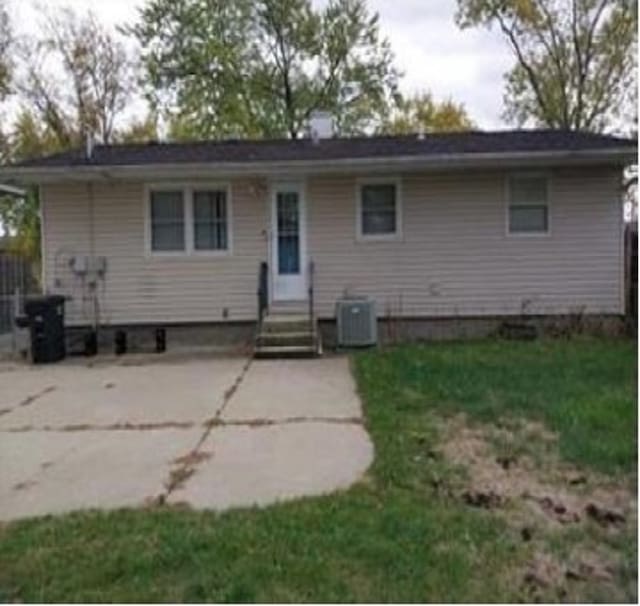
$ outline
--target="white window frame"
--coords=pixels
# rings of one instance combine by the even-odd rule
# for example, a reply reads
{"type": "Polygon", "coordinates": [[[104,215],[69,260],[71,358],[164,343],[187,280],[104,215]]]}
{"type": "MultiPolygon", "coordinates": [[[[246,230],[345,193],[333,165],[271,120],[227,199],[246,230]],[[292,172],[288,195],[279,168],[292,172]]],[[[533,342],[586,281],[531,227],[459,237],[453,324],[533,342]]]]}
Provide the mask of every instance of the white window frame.
{"type": "MultiPolygon", "coordinates": [[[[552,205],[551,206],[552,194],[552,182],[551,175],[547,172],[541,172],[518,172],[507,174],[504,185],[505,207],[505,233],[508,238],[547,238],[551,236],[552,205]],[[518,178],[533,178],[544,179],[546,186],[547,225],[545,231],[532,231],[528,232],[520,231],[511,231],[510,223],[511,193],[511,181],[518,178]]],[[[512,206],[519,206],[517,203],[512,206]]],[[[526,206],[526,203],[521,205],[526,206]]]]}
{"type": "Polygon", "coordinates": [[[184,186],[176,183],[166,183],[164,184],[150,184],[145,186],[144,201],[145,244],[145,250],[148,256],[174,257],[183,256],[188,254],[188,239],[187,235],[188,227],[186,220],[188,201],[184,186]],[[183,220],[184,242],[184,249],[171,251],[167,250],[153,250],[152,245],[151,197],[152,192],[167,191],[178,191],[182,191],[183,197],[183,220]]]}
{"type": "Polygon", "coordinates": [[[214,257],[223,257],[232,255],[233,245],[233,216],[232,209],[231,188],[228,183],[214,183],[210,182],[202,184],[192,184],[189,188],[189,225],[188,229],[190,248],[190,254],[195,256],[214,257]],[[194,200],[193,191],[224,191],[226,195],[226,212],[227,234],[227,245],[226,249],[209,249],[199,250],[195,248],[194,200]]]}
{"type": "Polygon", "coordinates": [[[402,186],[402,180],[398,177],[378,177],[374,178],[369,178],[357,179],[356,184],[356,241],[361,242],[384,242],[401,241],[403,237],[402,186]],[[362,220],[362,191],[363,187],[368,185],[394,185],[396,194],[395,199],[396,206],[395,211],[395,232],[387,234],[364,234],[362,220]]]}
{"type": "Polygon", "coordinates": [[[144,215],[144,224],[145,254],[149,257],[224,257],[232,255],[233,247],[233,218],[231,188],[230,183],[220,182],[158,182],[146,184],[144,188],[144,199],[143,203],[144,215]],[[177,251],[157,251],[152,249],[151,220],[151,193],[155,191],[175,191],[182,190],[184,205],[183,209],[184,215],[184,232],[185,246],[183,250],[177,251]],[[201,191],[226,191],[227,228],[227,249],[196,250],[194,234],[194,190],[201,191]]]}

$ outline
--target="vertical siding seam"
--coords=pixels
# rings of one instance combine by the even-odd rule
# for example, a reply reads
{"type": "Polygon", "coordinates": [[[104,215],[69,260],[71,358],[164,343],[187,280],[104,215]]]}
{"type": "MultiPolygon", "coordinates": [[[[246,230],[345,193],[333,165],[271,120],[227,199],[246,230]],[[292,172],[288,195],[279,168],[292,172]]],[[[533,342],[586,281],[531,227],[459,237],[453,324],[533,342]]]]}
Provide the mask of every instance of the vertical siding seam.
{"type": "Polygon", "coordinates": [[[91,257],[95,257],[95,220],[94,197],[94,193],[93,182],[89,181],[87,184],[88,208],[89,234],[89,251],[91,257]]]}
{"type": "Polygon", "coordinates": [[[40,224],[40,245],[41,267],[40,271],[41,287],[43,292],[48,291],[46,266],[47,264],[47,242],[46,229],[48,222],[45,217],[45,199],[43,194],[44,188],[39,184],[37,188],[38,193],[40,224]]]}

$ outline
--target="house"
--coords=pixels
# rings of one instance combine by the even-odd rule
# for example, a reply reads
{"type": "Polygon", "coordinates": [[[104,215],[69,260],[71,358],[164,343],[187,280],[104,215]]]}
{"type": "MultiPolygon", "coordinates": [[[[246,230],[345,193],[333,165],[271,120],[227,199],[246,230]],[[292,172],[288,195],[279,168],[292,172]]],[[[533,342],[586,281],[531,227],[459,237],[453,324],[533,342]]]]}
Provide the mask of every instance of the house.
{"type": "Polygon", "coordinates": [[[607,323],[618,322],[624,310],[622,169],[637,160],[636,141],[579,132],[528,130],[336,138],[321,125],[311,138],[296,140],[239,140],[90,146],[1,168],[0,179],[39,185],[42,216],[43,283],[47,291],[67,295],[67,325],[103,327],[103,334],[124,326],[130,335],[151,335],[154,328],[165,328],[169,345],[177,341],[229,344],[252,340],[259,314],[259,290],[270,318],[284,312],[317,317],[326,339],[333,340],[336,302],[346,296],[363,296],[375,301],[381,338],[426,338],[487,334],[505,318],[527,316],[552,323],[575,313],[607,323]]]}

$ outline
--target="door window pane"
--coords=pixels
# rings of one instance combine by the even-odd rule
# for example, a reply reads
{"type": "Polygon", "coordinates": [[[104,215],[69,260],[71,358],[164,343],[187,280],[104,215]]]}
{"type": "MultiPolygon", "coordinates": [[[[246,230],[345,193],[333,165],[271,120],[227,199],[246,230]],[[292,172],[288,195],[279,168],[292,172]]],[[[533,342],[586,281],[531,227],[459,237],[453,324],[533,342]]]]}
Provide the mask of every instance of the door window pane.
{"type": "Polygon", "coordinates": [[[228,221],[226,191],[200,191],[196,190],[193,194],[194,250],[228,250],[228,221]]]}
{"type": "Polygon", "coordinates": [[[184,218],[184,200],[182,191],[152,191],[150,195],[150,205],[151,247],[153,251],[183,251],[185,247],[184,218]]]}
{"type": "Polygon", "coordinates": [[[298,194],[295,192],[279,192],[277,195],[277,229],[278,251],[278,274],[296,274],[300,273],[300,262],[299,203],[298,194]]]}

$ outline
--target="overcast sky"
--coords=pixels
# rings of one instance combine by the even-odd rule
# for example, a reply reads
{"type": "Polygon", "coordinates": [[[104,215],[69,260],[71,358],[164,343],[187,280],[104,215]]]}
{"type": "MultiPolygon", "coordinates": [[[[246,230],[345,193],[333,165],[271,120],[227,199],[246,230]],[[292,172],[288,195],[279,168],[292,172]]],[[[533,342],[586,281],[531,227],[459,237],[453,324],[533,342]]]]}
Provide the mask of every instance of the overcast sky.
{"type": "MultiPolygon", "coordinates": [[[[496,33],[477,30],[459,31],[453,20],[456,4],[456,0],[369,0],[371,9],[379,12],[382,32],[390,39],[399,67],[404,73],[401,86],[404,93],[430,89],[438,99],[450,97],[456,101],[464,103],[473,120],[482,128],[496,128],[501,126],[503,74],[512,65],[512,59],[503,42],[496,33]]],[[[53,6],[69,6],[80,11],[91,9],[104,23],[114,24],[133,21],[137,15],[137,9],[145,0],[47,0],[40,5],[53,6]]],[[[27,35],[35,29],[39,15],[31,0],[9,0],[10,9],[16,28],[27,35]]],[[[324,4],[323,0],[313,0],[319,4],[324,4]]]]}

